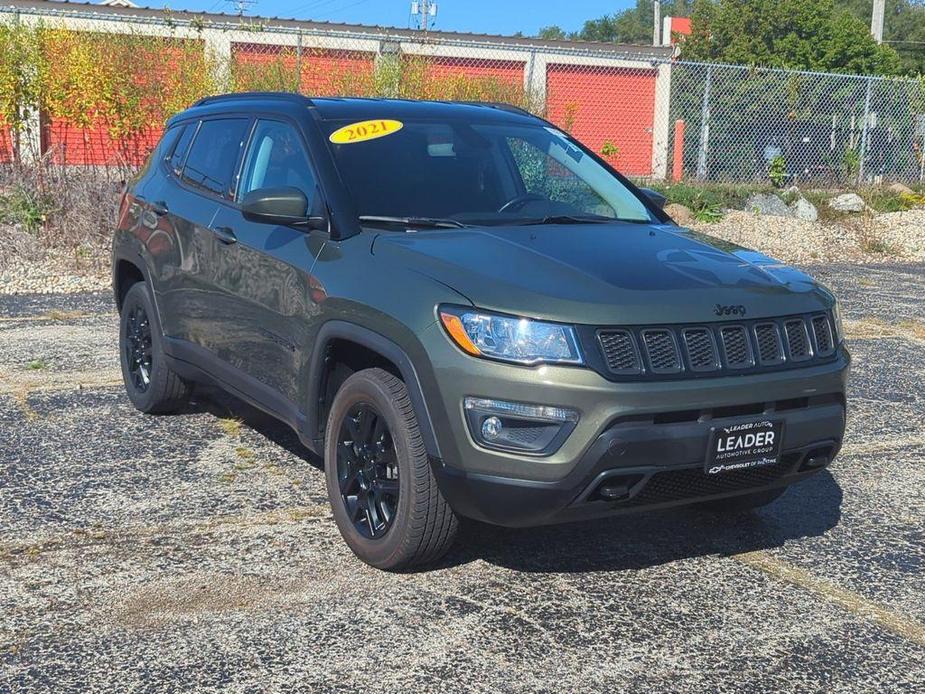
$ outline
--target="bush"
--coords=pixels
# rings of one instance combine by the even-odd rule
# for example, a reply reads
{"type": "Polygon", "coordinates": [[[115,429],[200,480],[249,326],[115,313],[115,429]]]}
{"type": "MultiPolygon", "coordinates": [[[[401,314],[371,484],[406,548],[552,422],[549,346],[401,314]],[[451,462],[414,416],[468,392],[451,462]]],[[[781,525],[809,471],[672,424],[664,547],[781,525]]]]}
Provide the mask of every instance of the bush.
{"type": "Polygon", "coordinates": [[[670,184],[656,183],[646,183],[647,187],[651,188],[665,195],[669,204],[680,204],[689,208],[699,222],[715,222],[721,220],[724,209],[743,209],[748,196],[758,192],[771,192],[771,188],[767,186],[720,184],[710,183],[701,185],[684,182],[670,184]]]}
{"type": "Polygon", "coordinates": [[[34,163],[0,164],[0,225],[21,228],[42,247],[77,252],[88,249],[99,250],[108,246],[113,230],[124,171],[110,167],[67,167],[53,162],[49,156],[34,163]]]}

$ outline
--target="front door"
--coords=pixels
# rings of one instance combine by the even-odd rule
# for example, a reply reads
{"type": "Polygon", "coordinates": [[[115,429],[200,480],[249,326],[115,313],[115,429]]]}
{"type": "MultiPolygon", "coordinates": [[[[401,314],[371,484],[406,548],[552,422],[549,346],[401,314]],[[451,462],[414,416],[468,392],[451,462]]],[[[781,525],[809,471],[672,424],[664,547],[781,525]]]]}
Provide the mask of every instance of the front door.
{"type": "MultiPolygon", "coordinates": [[[[307,362],[311,341],[311,323],[314,309],[310,293],[310,273],[322,244],[319,236],[300,229],[248,221],[236,206],[223,206],[213,224],[235,239],[220,250],[221,280],[229,305],[233,305],[233,314],[218,353],[221,358],[280,394],[291,403],[299,403],[300,366],[307,362]]],[[[236,197],[239,202],[249,192],[263,188],[294,187],[305,193],[311,206],[316,192],[316,181],[303,141],[296,128],[288,122],[270,119],[258,119],[245,154],[236,197]]]]}

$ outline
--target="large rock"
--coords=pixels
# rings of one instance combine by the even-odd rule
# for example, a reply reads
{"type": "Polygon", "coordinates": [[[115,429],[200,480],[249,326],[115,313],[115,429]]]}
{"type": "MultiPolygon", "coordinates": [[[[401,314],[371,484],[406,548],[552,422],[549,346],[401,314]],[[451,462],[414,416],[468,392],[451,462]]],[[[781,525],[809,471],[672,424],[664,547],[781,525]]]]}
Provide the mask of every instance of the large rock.
{"type": "Polygon", "coordinates": [[[794,217],[803,221],[814,222],[818,220],[818,212],[816,207],[805,198],[800,197],[790,205],[790,209],[794,217]]]}
{"type": "Polygon", "coordinates": [[[898,182],[896,182],[888,186],[888,190],[896,194],[901,195],[914,195],[914,191],[907,186],[898,182]]]}
{"type": "Polygon", "coordinates": [[[678,225],[683,226],[689,224],[694,221],[694,215],[690,208],[678,203],[671,203],[665,206],[664,210],[678,225]]]}
{"type": "Polygon", "coordinates": [[[757,193],[751,195],[747,200],[745,206],[745,210],[754,214],[765,216],[777,216],[788,217],[792,216],[792,211],[782,199],[774,194],[763,194],[757,193]]]}
{"type": "Polygon", "coordinates": [[[864,201],[859,195],[852,193],[846,193],[837,196],[830,201],[829,206],[836,211],[844,213],[855,213],[862,212],[866,206],[864,201]]]}

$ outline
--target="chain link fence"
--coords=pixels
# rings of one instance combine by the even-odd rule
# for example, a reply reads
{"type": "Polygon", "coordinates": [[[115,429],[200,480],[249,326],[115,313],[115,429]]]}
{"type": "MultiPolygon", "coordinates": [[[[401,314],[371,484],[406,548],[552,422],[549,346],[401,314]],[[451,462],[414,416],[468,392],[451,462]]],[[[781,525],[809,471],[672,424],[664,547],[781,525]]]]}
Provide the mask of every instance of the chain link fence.
{"type": "Polygon", "coordinates": [[[350,26],[153,11],[49,9],[53,3],[26,3],[0,8],[0,159],[13,160],[31,151],[71,165],[140,165],[170,114],[209,94],[242,90],[297,91],[313,96],[365,96],[505,102],[545,117],[573,135],[625,173],[636,178],[840,186],[886,181],[922,182],[925,133],[925,89],[920,81],[750,68],[676,61],[668,48],[618,46],[350,26]]]}

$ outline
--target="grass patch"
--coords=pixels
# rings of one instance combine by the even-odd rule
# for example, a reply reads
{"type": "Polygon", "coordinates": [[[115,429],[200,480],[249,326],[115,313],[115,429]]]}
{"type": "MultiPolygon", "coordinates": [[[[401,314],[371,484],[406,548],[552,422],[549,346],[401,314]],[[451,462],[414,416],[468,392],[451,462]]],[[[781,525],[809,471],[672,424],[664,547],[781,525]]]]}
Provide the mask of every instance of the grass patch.
{"type": "Polygon", "coordinates": [[[49,362],[43,358],[39,358],[31,361],[27,363],[27,369],[32,370],[43,370],[49,368],[49,362]]]}
{"type": "Polygon", "coordinates": [[[725,209],[743,209],[746,201],[751,194],[775,192],[771,186],[723,184],[716,183],[702,184],[693,184],[682,182],[667,184],[655,182],[646,185],[651,189],[655,190],[666,196],[667,202],[684,205],[692,210],[695,216],[700,212],[712,210],[720,212],[725,209]]]}
{"type": "Polygon", "coordinates": [[[28,232],[34,235],[44,228],[46,222],[53,210],[50,200],[35,191],[28,190],[24,187],[15,187],[0,193],[0,222],[20,226],[28,232]]]}
{"type": "Polygon", "coordinates": [[[231,437],[238,438],[240,437],[242,429],[242,420],[234,418],[219,419],[219,425],[225,434],[231,437]]]}
{"type": "Polygon", "coordinates": [[[908,338],[925,341],[925,322],[911,319],[906,319],[896,323],[890,323],[877,317],[845,321],[846,334],[849,338],[858,339],[887,338],[908,338]]]}
{"type": "Polygon", "coordinates": [[[45,313],[42,317],[54,321],[70,321],[85,317],[87,315],[85,312],[77,311],[69,311],[54,309],[45,313]]]}

